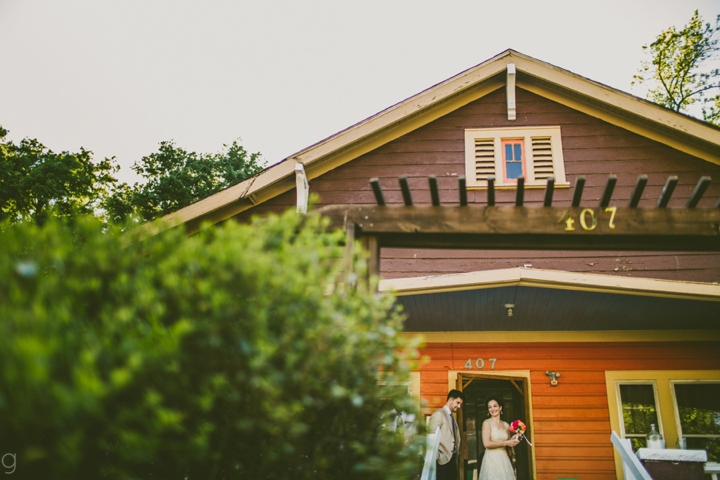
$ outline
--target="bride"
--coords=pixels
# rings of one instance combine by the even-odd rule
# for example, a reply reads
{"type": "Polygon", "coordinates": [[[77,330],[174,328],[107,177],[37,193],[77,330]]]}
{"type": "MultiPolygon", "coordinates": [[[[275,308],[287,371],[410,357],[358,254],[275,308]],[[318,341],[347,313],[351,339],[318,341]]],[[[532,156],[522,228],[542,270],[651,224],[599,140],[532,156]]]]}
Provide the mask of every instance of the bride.
{"type": "Polygon", "coordinates": [[[494,397],[490,397],[487,401],[487,405],[490,418],[483,421],[482,428],[482,438],[485,451],[479,475],[479,480],[516,480],[511,463],[505,447],[514,447],[519,444],[519,440],[516,436],[512,436],[508,424],[500,419],[502,408],[500,401],[494,397]]]}

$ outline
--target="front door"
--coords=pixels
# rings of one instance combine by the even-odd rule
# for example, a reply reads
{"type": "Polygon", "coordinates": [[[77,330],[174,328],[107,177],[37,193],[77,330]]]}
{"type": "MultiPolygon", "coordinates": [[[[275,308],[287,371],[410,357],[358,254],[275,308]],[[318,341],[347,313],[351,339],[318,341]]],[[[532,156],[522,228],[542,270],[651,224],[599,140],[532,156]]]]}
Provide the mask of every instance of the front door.
{"type": "MultiPolygon", "coordinates": [[[[528,414],[529,410],[526,379],[519,377],[492,376],[480,374],[459,373],[457,383],[457,388],[465,393],[465,403],[459,415],[462,437],[460,456],[461,480],[477,480],[485,449],[482,442],[482,422],[489,417],[486,402],[488,397],[493,396],[501,398],[503,402],[503,414],[501,418],[509,424],[514,420],[522,420],[529,428],[533,428],[528,414]]],[[[518,480],[529,480],[533,478],[532,457],[527,443],[523,441],[514,450],[513,465],[516,471],[518,480]]]]}

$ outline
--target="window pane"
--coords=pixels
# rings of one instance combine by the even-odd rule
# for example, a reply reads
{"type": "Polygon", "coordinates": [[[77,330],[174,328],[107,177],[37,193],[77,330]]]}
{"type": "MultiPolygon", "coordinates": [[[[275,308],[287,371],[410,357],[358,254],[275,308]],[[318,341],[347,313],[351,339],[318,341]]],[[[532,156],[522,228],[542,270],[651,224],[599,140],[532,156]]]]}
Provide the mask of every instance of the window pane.
{"type": "Polygon", "coordinates": [[[674,384],[683,435],[692,434],[720,434],[720,383],[716,384],[674,384]]]}
{"type": "Polygon", "coordinates": [[[634,437],[630,438],[633,452],[638,452],[636,451],[640,448],[646,448],[647,444],[646,438],[644,436],[642,437],[634,437]]]}
{"type": "Polygon", "coordinates": [[[512,145],[513,144],[506,143],[505,146],[505,159],[506,161],[513,160],[512,145]]]}
{"type": "Polygon", "coordinates": [[[648,384],[643,385],[620,385],[620,390],[623,418],[626,435],[647,435],[650,431],[650,424],[655,424],[659,429],[654,391],[653,386],[648,384]]]}
{"type": "Polygon", "coordinates": [[[517,179],[522,173],[522,164],[518,162],[511,162],[507,164],[507,179],[517,179]]]}
{"type": "Polygon", "coordinates": [[[693,450],[706,450],[708,455],[708,461],[713,462],[720,462],[720,438],[704,437],[686,437],[687,448],[693,450]]]}
{"type": "Polygon", "coordinates": [[[522,140],[504,140],[503,145],[504,159],[506,180],[514,180],[523,174],[522,149],[522,140]]]}
{"type": "Polygon", "coordinates": [[[700,449],[707,450],[710,461],[720,461],[720,438],[709,435],[720,435],[720,383],[708,384],[695,383],[691,384],[674,384],[681,426],[682,436],[693,435],[708,435],[704,437],[686,437],[687,444],[689,449],[700,449]]]}

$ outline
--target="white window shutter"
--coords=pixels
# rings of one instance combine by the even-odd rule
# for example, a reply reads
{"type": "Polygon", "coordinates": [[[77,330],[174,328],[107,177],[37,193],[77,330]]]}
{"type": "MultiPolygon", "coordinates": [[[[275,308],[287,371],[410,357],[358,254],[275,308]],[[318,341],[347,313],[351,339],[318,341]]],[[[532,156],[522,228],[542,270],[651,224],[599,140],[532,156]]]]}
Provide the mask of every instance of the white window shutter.
{"type": "Polygon", "coordinates": [[[486,138],[484,139],[475,139],[474,146],[475,170],[475,179],[477,182],[485,180],[489,176],[495,176],[495,153],[494,138],[486,138]]]}
{"type": "Polygon", "coordinates": [[[534,174],[534,178],[536,182],[545,181],[551,176],[555,176],[554,167],[551,136],[531,136],[532,162],[534,174]]]}

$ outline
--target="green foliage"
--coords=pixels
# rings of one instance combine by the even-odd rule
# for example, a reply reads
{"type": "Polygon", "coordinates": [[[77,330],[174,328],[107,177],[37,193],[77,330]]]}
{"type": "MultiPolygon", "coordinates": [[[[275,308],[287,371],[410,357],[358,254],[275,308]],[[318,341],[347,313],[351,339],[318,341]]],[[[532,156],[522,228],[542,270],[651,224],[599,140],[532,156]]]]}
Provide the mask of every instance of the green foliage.
{"type": "Polygon", "coordinates": [[[177,210],[252,176],[264,167],[259,153],[250,154],[236,141],[217,154],[200,154],[179,148],[172,142],[161,142],[159,151],[144,157],[131,168],[143,178],[143,182],[132,185],[118,182],[114,175],[120,170],[113,158],[93,163],[92,153],[82,148],[79,153],[64,152],[55,154],[35,139],[25,139],[16,144],[6,139],[8,132],[0,126],[0,221],[7,219],[12,222],[31,221],[41,224],[50,216],[70,218],[78,214],[94,214],[110,223],[123,223],[131,218],[147,221],[177,210]]]}
{"type": "Polygon", "coordinates": [[[704,22],[696,9],[690,22],[678,31],[674,26],[662,32],[653,43],[642,47],[646,54],[650,56],[650,60],[642,62],[640,71],[634,77],[633,84],[651,83],[647,96],[649,100],[678,112],[689,113],[688,109],[693,106],[698,106],[704,120],[716,124],[720,124],[720,69],[707,67],[708,61],[715,59],[718,51],[718,33],[720,29],[720,14],[716,19],[715,26],[704,22]]]}
{"type": "Polygon", "coordinates": [[[61,217],[70,217],[78,213],[85,214],[93,214],[116,181],[113,176],[119,169],[111,158],[97,163],[93,162],[91,152],[81,148],[79,153],[64,152],[55,153],[48,149],[35,139],[23,139],[18,145],[6,139],[8,131],[0,127],[0,221],[6,219],[11,222],[28,221],[43,223],[51,213],[61,217]]]}
{"type": "MultiPolygon", "coordinates": [[[[404,390],[378,386],[378,373],[390,385],[406,382],[416,354],[413,344],[398,334],[403,317],[393,308],[393,299],[361,283],[352,289],[337,280],[345,277],[343,234],[326,232],[323,218],[315,215],[300,217],[290,212],[241,225],[230,221],[187,238],[177,228],[142,242],[130,243],[113,227],[106,229],[96,219],[77,218],[72,226],[54,220],[41,227],[30,223],[0,226],[0,452],[17,455],[16,477],[52,479],[339,479],[411,479],[419,458],[417,448],[381,427],[381,414],[393,410],[418,413],[404,390]]],[[[359,276],[364,262],[354,259],[359,276]]]]}
{"type": "Polygon", "coordinates": [[[235,141],[223,151],[215,154],[200,154],[177,147],[171,140],[160,143],[159,151],[144,157],[131,168],[144,179],[145,183],[135,183],[132,187],[122,183],[105,204],[109,217],[114,221],[123,221],[133,214],[147,221],[175,211],[213,194],[228,186],[234,185],[260,171],[263,167],[260,153],[249,153],[235,141]]]}

